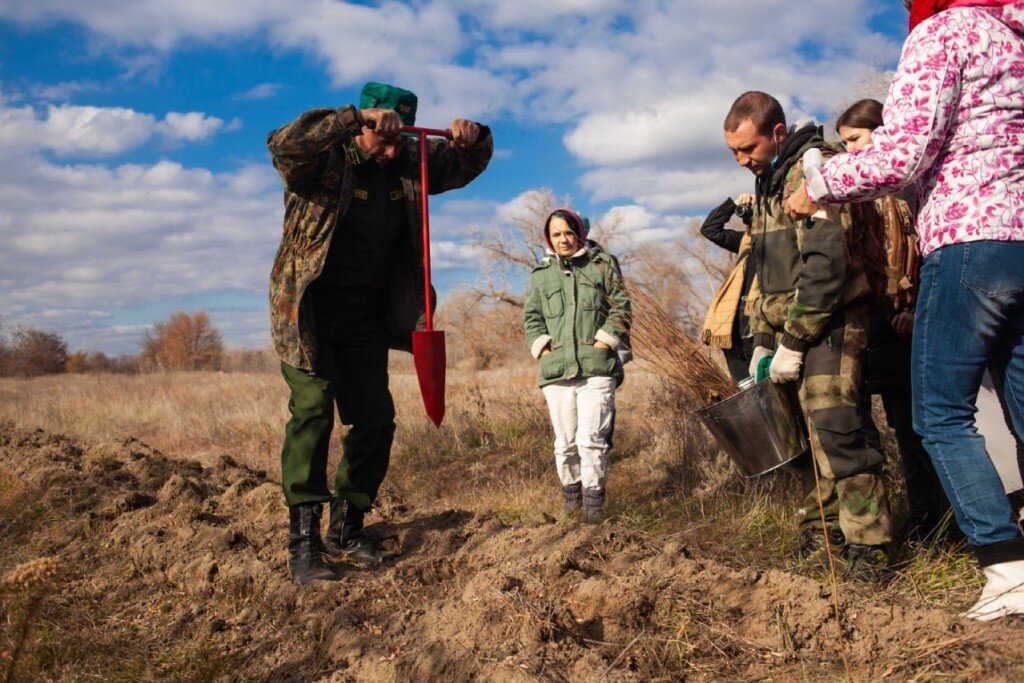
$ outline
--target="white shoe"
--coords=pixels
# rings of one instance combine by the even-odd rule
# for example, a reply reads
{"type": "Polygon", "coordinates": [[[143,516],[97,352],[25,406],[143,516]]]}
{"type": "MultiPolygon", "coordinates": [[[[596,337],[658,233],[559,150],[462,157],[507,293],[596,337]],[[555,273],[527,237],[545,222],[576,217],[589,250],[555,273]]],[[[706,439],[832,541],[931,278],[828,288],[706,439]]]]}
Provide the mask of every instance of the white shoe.
{"type": "Polygon", "coordinates": [[[990,621],[1014,614],[1024,614],[1024,559],[987,566],[983,569],[987,582],[977,603],[960,616],[981,621],[990,621]]]}

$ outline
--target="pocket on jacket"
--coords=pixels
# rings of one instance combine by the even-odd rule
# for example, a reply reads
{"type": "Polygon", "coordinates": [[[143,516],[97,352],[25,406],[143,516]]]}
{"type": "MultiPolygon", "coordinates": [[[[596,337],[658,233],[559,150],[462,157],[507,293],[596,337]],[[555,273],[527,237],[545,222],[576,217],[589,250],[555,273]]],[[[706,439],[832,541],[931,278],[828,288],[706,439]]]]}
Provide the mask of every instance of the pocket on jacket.
{"type": "Polygon", "coordinates": [[[542,356],[539,361],[539,371],[541,378],[545,380],[558,379],[564,374],[564,359],[562,349],[558,349],[542,356]]]}
{"type": "Polygon", "coordinates": [[[582,310],[597,310],[601,309],[604,302],[604,297],[601,289],[587,282],[581,277],[578,287],[579,307],[582,310]]]}
{"type": "Polygon", "coordinates": [[[542,306],[545,317],[550,318],[557,318],[561,316],[564,310],[562,298],[562,291],[560,287],[556,287],[543,291],[543,302],[542,306]]]}
{"type": "Polygon", "coordinates": [[[581,344],[579,348],[579,356],[581,369],[585,376],[614,376],[618,361],[617,356],[613,350],[600,348],[589,344],[581,344]]]}

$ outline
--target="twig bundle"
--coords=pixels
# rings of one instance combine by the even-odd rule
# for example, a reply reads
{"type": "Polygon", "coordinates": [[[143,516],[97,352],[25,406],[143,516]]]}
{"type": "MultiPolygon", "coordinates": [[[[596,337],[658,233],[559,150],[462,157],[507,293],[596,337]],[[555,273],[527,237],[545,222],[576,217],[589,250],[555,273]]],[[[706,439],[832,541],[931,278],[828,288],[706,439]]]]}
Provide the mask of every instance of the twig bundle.
{"type": "Polygon", "coordinates": [[[670,314],[647,293],[634,283],[630,283],[629,289],[632,306],[632,320],[631,337],[634,355],[650,364],[665,380],[702,405],[710,405],[739,392],[739,387],[714,361],[706,347],[687,336],[678,326],[670,314]]]}

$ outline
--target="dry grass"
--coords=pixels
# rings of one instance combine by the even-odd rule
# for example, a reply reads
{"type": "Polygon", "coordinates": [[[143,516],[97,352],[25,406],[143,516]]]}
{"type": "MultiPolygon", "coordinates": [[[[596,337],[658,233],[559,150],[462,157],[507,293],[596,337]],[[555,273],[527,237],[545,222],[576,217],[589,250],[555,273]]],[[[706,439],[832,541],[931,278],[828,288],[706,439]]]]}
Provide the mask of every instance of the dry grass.
{"type": "Polygon", "coordinates": [[[646,362],[667,382],[701,405],[709,405],[735,394],[739,388],[714,360],[706,347],[690,338],[681,330],[669,313],[641,288],[632,285],[630,289],[633,312],[633,322],[631,332],[634,354],[646,362]]]}

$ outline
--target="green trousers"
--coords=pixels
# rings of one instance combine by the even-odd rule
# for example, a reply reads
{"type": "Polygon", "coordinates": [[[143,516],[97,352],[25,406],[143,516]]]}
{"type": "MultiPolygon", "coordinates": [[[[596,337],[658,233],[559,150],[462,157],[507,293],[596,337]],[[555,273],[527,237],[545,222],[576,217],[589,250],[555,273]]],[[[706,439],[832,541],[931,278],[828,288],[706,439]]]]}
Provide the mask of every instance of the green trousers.
{"type": "Polygon", "coordinates": [[[863,304],[854,304],[835,314],[820,339],[805,354],[803,375],[797,385],[799,400],[810,438],[811,454],[819,468],[819,491],[815,491],[813,473],[809,468],[804,471],[807,490],[800,527],[821,527],[818,498],[820,494],[828,526],[838,523],[849,544],[880,545],[891,540],[891,520],[880,471],[884,458],[880,451],[866,443],[857,406],[861,380],[863,356],[867,341],[867,307],[863,304]]]}
{"type": "Polygon", "coordinates": [[[387,473],[395,426],[395,408],[388,386],[388,349],[384,347],[341,347],[322,339],[318,341],[318,369],[315,377],[282,362],[282,373],[291,390],[289,409],[291,417],[286,426],[281,459],[282,481],[287,505],[327,501],[332,497],[327,482],[327,466],[330,436],[333,427],[335,403],[342,423],[352,426],[343,441],[343,454],[336,471],[334,494],[364,511],[370,508],[387,473]]]}

